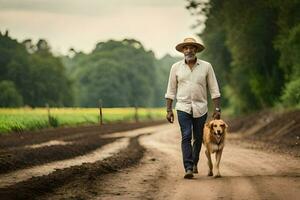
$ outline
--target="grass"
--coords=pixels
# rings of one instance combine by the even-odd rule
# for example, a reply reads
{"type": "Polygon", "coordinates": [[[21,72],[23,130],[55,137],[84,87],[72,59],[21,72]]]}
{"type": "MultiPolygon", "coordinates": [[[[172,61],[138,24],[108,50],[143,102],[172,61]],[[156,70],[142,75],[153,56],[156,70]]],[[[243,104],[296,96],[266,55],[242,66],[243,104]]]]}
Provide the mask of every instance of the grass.
{"type": "MultiPolygon", "coordinates": [[[[20,132],[30,130],[35,130],[48,127],[69,126],[79,125],[86,124],[94,124],[99,123],[99,108],[50,108],[50,119],[48,119],[48,112],[46,108],[20,108],[16,109],[6,108],[0,108],[0,134],[12,132],[20,132]]],[[[135,108],[102,108],[103,118],[103,123],[124,122],[130,122],[135,121],[135,108]]],[[[138,108],[138,117],[139,121],[164,119],[165,115],[165,108],[138,108]]]]}

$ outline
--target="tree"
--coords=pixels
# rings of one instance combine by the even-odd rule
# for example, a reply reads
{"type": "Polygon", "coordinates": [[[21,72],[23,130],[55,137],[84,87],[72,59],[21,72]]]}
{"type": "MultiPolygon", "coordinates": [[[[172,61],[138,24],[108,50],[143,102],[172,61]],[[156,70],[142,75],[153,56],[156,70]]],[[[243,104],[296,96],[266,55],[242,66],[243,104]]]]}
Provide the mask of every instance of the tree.
{"type": "Polygon", "coordinates": [[[0,92],[1,90],[0,97],[0,107],[18,107],[23,105],[23,102],[22,97],[18,91],[17,90],[14,83],[11,81],[7,81],[5,80],[0,82],[0,92]]]}
{"type": "Polygon", "coordinates": [[[76,95],[75,98],[78,104],[82,106],[97,106],[98,101],[101,97],[104,106],[109,107],[132,106],[154,106],[158,98],[165,99],[160,96],[156,96],[157,87],[162,86],[157,83],[157,73],[155,63],[156,60],[153,52],[145,50],[142,44],[138,41],[131,39],[124,39],[126,40],[118,41],[110,40],[106,42],[99,42],[90,54],[76,53],[72,58],[65,58],[64,62],[68,65],[67,69],[70,69],[72,79],[75,80],[76,95]]]}
{"type": "Polygon", "coordinates": [[[44,106],[46,102],[53,106],[69,106],[73,105],[73,97],[72,83],[68,78],[60,58],[53,56],[50,50],[51,49],[46,40],[39,40],[37,44],[33,45],[30,39],[28,39],[20,43],[10,38],[8,34],[4,35],[0,35],[0,81],[3,80],[11,81],[14,85],[15,88],[21,96],[25,105],[33,106],[44,106]]]}

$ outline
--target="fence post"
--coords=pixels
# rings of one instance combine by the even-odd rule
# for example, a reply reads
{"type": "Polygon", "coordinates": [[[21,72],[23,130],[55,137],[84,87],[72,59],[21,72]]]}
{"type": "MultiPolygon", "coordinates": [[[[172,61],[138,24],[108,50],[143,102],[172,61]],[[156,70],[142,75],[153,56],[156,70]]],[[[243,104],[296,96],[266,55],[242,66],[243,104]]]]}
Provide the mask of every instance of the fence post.
{"type": "Polygon", "coordinates": [[[138,114],[138,107],[135,103],[135,122],[138,122],[139,121],[138,114]]]}
{"type": "Polygon", "coordinates": [[[152,121],[152,112],[151,108],[148,108],[148,113],[147,111],[148,115],[148,119],[152,121]]]}
{"type": "Polygon", "coordinates": [[[48,103],[46,103],[46,105],[48,116],[48,124],[50,125],[51,124],[50,119],[50,108],[48,103]]]}
{"type": "Polygon", "coordinates": [[[103,124],[103,120],[102,107],[102,99],[99,99],[99,122],[101,126],[103,124]]]}

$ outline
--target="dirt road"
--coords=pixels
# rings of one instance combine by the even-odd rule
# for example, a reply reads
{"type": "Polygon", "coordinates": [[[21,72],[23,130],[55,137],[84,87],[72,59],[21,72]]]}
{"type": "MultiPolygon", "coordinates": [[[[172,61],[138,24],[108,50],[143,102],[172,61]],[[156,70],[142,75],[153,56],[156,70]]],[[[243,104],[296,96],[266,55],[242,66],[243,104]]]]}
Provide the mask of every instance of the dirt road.
{"type": "Polygon", "coordinates": [[[300,160],[289,156],[242,148],[240,146],[231,144],[230,137],[223,154],[221,172],[223,177],[218,179],[206,176],[208,169],[205,156],[202,151],[199,167],[200,173],[192,180],[187,180],[183,179],[184,172],[183,172],[180,147],[180,139],[177,125],[166,125],[163,131],[147,136],[140,137],[140,143],[147,148],[145,157],[139,166],[110,176],[104,186],[114,185],[113,189],[109,188],[104,189],[103,192],[98,199],[111,199],[114,194],[113,199],[138,199],[142,197],[146,199],[176,199],[180,200],[185,199],[261,199],[298,199],[300,195],[300,160]]]}
{"type": "MultiPolygon", "coordinates": [[[[229,136],[223,154],[220,167],[222,178],[215,178],[206,176],[208,169],[205,156],[202,151],[200,156],[199,173],[191,180],[183,179],[184,172],[182,164],[180,145],[180,136],[178,124],[163,124],[134,130],[120,131],[116,133],[102,134],[97,135],[99,139],[107,142],[93,151],[104,151],[106,145],[118,142],[122,144],[106,157],[93,160],[88,156],[94,152],[86,152],[86,160],[73,166],[52,171],[34,178],[30,178],[30,169],[34,168],[45,167],[45,164],[35,164],[31,167],[24,168],[0,174],[0,199],[100,199],[176,199],[180,200],[187,199],[273,199],[299,199],[300,193],[300,157],[293,157],[286,154],[272,153],[261,150],[245,148],[245,145],[239,145],[234,136],[229,136]],[[29,174],[27,178],[20,179],[12,173],[29,174]]],[[[52,145],[66,145],[65,143],[52,143],[52,145]]],[[[68,160],[61,159],[62,163],[68,160]]]]}

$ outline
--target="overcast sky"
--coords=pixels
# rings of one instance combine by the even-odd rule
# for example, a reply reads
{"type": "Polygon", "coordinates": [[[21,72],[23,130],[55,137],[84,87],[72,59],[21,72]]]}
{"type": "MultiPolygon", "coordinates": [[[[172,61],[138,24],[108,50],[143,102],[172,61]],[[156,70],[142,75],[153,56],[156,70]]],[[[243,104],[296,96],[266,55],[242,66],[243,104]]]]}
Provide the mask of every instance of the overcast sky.
{"type": "Polygon", "coordinates": [[[145,48],[153,50],[156,56],[160,57],[167,53],[174,55],[181,55],[173,49],[176,44],[182,41],[184,37],[193,36],[199,40],[195,33],[200,31],[197,29],[191,29],[191,27],[196,21],[185,8],[186,0],[0,0],[0,31],[3,32],[8,29],[11,37],[16,38],[21,41],[30,37],[35,42],[40,38],[46,39],[50,44],[54,52],[64,54],[72,47],[79,51],[89,52],[94,48],[97,42],[112,39],[118,40],[126,38],[132,38],[141,41],[145,48]]]}

